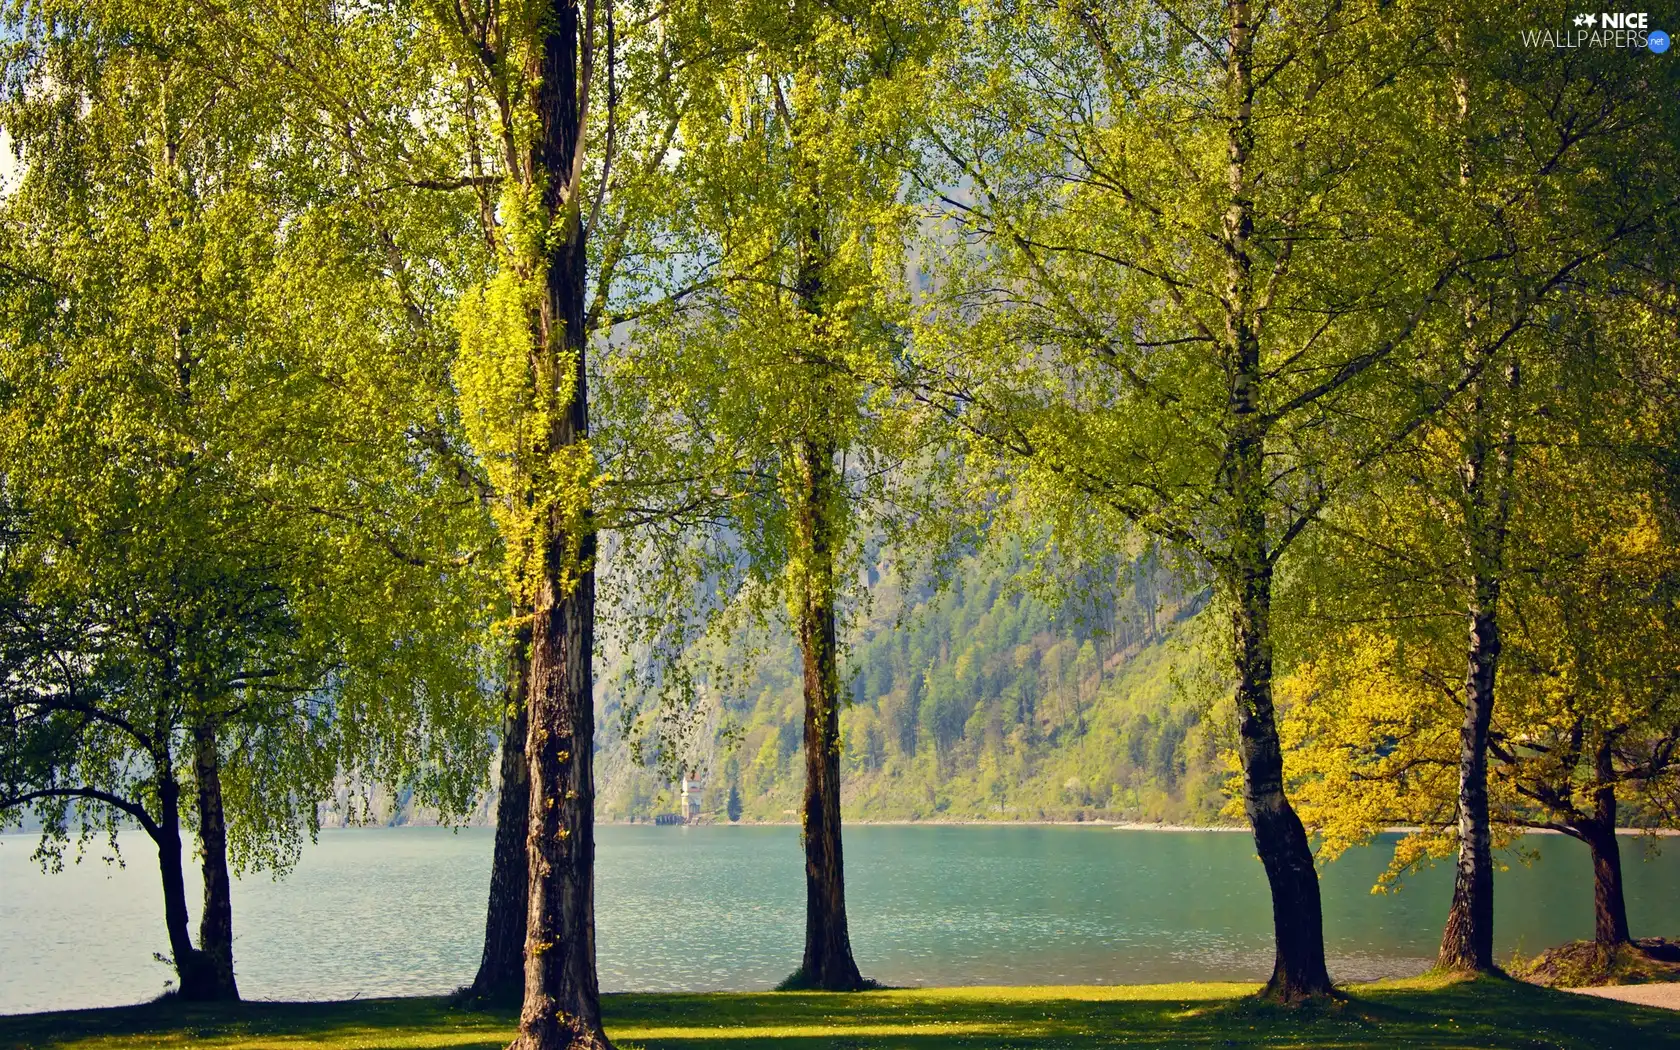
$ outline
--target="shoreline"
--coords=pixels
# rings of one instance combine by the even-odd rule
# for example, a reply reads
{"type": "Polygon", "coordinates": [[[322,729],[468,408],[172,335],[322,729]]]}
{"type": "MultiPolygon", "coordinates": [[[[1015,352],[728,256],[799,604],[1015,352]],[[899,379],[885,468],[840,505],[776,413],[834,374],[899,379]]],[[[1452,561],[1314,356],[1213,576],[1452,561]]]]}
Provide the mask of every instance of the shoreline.
{"type": "MultiPolygon", "coordinates": [[[[945,819],[911,820],[906,819],[892,820],[859,819],[842,821],[842,827],[880,826],[887,827],[959,827],[966,826],[989,827],[1082,827],[1124,831],[1250,833],[1248,824],[1205,825],[1097,820],[1006,820],[984,819],[961,820],[945,819]]],[[[707,820],[692,826],[708,827],[801,827],[800,822],[791,820],[730,822],[707,820]]],[[[1618,837],[1636,838],[1647,836],[1661,838],[1680,837],[1680,829],[1650,829],[1619,827],[1615,832],[1618,837]]],[[[1384,826],[1377,834],[1412,834],[1426,829],[1417,826],[1384,826]]],[[[601,820],[596,822],[597,826],[656,826],[650,821],[601,820]]],[[[1521,828],[1520,834],[1568,836],[1564,832],[1545,828],[1521,828]]]]}
{"type": "MultiPolygon", "coordinates": [[[[1166,831],[1181,832],[1249,832],[1248,825],[1197,825],[1099,820],[1029,820],[981,819],[871,820],[842,821],[842,826],[941,827],[975,826],[980,827],[1079,827],[1114,830],[1166,831]]],[[[742,821],[738,826],[779,826],[800,827],[799,821],[772,821],[750,822],[742,821]]],[[[717,826],[729,826],[720,822],[717,826]]]]}
{"type": "MultiPolygon", "coordinates": [[[[1191,833],[1247,833],[1251,830],[1247,824],[1207,825],[1096,820],[1006,820],[984,819],[963,820],[941,819],[917,820],[899,819],[895,820],[852,820],[842,822],[845,827],[1063,827],[1124,831],[1191,833]]],[[[349,830],[378,830],[402,828],[432,828],[454,830],[495,828],[494,823],[472,823],[453,826],[426,822],[410,822],[401,824],[322,824],[322,833],[349,830]]],[[[730,822],[706,820],[692,826],[703,827],[800,827],[800,822],[791,820],[730,822]]],[[[1680,828],[1649,829],[1621,827],[1615,831],[1619,838],[1652,837],[1662,839],[1680,837],[1680,828]]],[[[681,826],[677,825],[656,825],[651,821],[597,820],[596,826],[632,827],[681,826]]],[[[11,828],[0,832],[0,839],[38,838],[39,830],[11,828]]],[[[1377,834],[1411,834],[1424,830],[1416,826],[1387,826],[1377,834]]],[[[1520,828],[1521,835],[1567,836],[1565,832],[1543,828],[1520,828]]]]}

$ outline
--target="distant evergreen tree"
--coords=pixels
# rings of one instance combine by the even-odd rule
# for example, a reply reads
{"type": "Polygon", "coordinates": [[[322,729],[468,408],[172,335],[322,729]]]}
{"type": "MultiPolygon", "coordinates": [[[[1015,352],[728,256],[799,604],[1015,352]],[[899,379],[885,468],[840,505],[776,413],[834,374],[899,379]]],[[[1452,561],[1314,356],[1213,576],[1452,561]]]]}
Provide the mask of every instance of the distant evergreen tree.
{"type": "Polygon", "coordinates": [[[732,783],[730,787],[726,808],[727,816],[730,822],[739,822],[743,811],[742,803],[737,785],[732,783]]]}

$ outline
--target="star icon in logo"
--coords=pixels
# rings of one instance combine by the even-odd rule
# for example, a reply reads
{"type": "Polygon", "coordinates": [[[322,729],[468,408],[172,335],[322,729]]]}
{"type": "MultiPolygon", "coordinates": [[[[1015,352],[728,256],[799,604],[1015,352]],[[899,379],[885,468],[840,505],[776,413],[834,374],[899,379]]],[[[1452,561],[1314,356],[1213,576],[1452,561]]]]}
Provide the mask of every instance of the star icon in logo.
{"type": "Polygon", "coordinates": [[[1582,14],[1577,14],[1574,19],[1574,25],[1579,26],[1585,25],[1590,28],[1596,25],[1597,18],[1596,14],[1586,13],[1582,14]]]}

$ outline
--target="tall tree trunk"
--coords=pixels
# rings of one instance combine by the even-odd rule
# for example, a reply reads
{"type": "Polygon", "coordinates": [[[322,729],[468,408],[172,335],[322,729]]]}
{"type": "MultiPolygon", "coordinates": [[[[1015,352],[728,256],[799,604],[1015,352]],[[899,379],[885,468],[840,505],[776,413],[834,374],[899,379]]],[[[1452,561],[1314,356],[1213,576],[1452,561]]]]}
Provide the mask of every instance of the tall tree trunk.
{"type": "Polygon", "coordinates": [[[1266,871],[1271,895],[1276,955],[1264,996],[1288,1003],[1333,993],[1324,951],[1320,887],[1309,839],[1285,792],[1283,758],[1274,709],[1272,640],[1270,618],[1274,568],[1268,543],[1265,507],[1265,434],[1259,420],[1259,346],[1253,327],[1239,317],[1232,332],[1238,352],[1231,397],[1231,430],[1227,450],[1229,504],[1236,509],[1226,581],[1231,603],[1240,757],[1242,767],[1245,812],[1251,824],[1256,850],[1266,871]]]}
{"type": "Polygon", "coordinates": [[[214,998],[209,973],[201,954],[191,941],[184,876],[180,814],[180,788],[172,773],[165,772],[158,776],[159,811],[157,842],[166,924],[173,964],[177,973],[179,997],[191,1001],[200,1001],[214,998]]]}
{"type": "Polygon", "coordinates": [[[1610,946],[1631,943],[1625,903],[1619,844],[1613,828],[1595,827],[1581,829],[1590,851],[1594,875],[1595,941],[1610,946]]]}
{"type": "MultiPolygon", "coordinates": [[[[1487,780],[1488,736],[1494,704],[1501,642],[1498,618],[1514,438],[1508,427],[1495,450],[1489,437],[1488,407],[1482,386],[1478,382],[1472,406],[1472,432],[1463,470],[1468,554],[1471,566],[1468,646],[1457,799],[1459,846],[1453,895],[1438,958],[1440,968],[1482,972],[1493,971],[1493,868],[1487,780]]],[[[1513,389],[1518,376],[1514,364],[1506,377],[1513,389]]]]}
{"type": "Polygon", "coordinates": [[[528,731],[527,708],[530,668],[528,631],[519,633],[510,652],[506,696],[507,709],[502,723],[500,772],[495,844],[487,910],[485,939],[481,964],[469,991],[475,998],[514,1001],[523,989],[525,936],[529,901],[530,866],[526,848],[529,831],[530,785],[525,752],[528,731]]]}
{"type": "MultiPolygon", "coordinates": [[[[525,1050],[610,1046],[600,1022],[593,905],[593,725],[591,655],[593,644],[594,571],[585,567],[563,593],[553,575],[539,587],[534,620],[527,754],[530,780],[527,851],[529,860],[528,906],[524,961],[524,1002],[516,1047],[525,1050]]],[[[549,558],[570,558],[570,537],[562,535],[551,540],[549,558]]],[[[587,535],[581,544],[583,558],[592,558],[594,543],[587,535]]]]}
{"type": "MultiPolygon", "coordinates": [[[[1487,778],[1487,744],[1500,642],[1496,614],[1478,601],[1470,616],[1470,640],[1464,716],[1461,725],[1459,783],[1457,800],[1459,849],[1452,900],[1437,962],[1441,968],[1480,971],[1493,970],[1493,878],[1487,778]]],[[[1476,590],[1485,595],[1487,581],[1478,579],[1476,590]]]]}
{"type": "Polygon", "coordinates": [[[1269,630],[1271,571],[1263,565],[1241,577],[1233,610],[1240,757],[1242,763],[1245,812],[1251,824],[1256,849],[1268,877],[1274,922],[1275,956],[1273,970],[1262,995],[1289,1003],[1333,993],[1324,951],[1320,886],[1307,833],[1284,791],[1282,751],[1273,707],[1271,638],[1269,630]]]}
{"type": "MultiPolygon", "coordinates": [[[[552,506],[542,522],[542,571],[533,600],[531,667],[526,755],[530,779],[528,841],[529,874],[523,1005],[515,1047],[524,1050],[558,1050],[563,1047],[611,1047],[600,1020],[593,905],[593,753],[594,531],[589,507],[567,507],[567,500],[588,498],[574,491],[552,506]]],[[[539,399],[555,399],[543,460],[551,464],[587,452],[588,422],[585,314],[585,236],[577,186],[570,178],[583,143],[579,92],[580,12],[574,2],[555,0],[544,21],[536,103],[537,127],[524,184],[541,188],[543,209],[551,224],[546,236],[545,289],[535,322],[534,382],[539,399]]],[[[567,481],[547,466],[556,487],[567,481]]]]}
{"type": "Polygon", "coordinates": [[[208,981],[208,997],[218,1000],[237,1001],[239,996],[234,974],[231,886],[227,855],[227,834],[219,767],[219,756],[216,725],[211,721],[201,719],[192,726],[199,825],[200,858],[203,881],[203,908],[200,925],[199,946],[208,981]]]}
{"type": "Polygon", "coordinates": [[[1262,995],[1287,1003],[1334,993],[1324,954],[1320,889],[1310,842],[1284,790],[1283,758],[1274,709],[1272,636],[1270,632],[1273,562],[1267,534],[1266,425],[1260,412],[1263,371],[1250,243],[1254,228],[1254,191],[1247,168],[1256,142],[1251,118],[1254,92],[1252,12],[1246,0],[1228,3],[1227,95],[1231,110],[1227,138],[1229,204],[1224,224],[1228,263],[1225,314],[1231,380],[1224,482],[1233,512],[1229,556],[1223,572],[1231,600],[1238,716],[1245,810],[1269,882],[1274,922],[1275,966],[1262,995]]]}
{"type": "Polygon", "coordinates": [[[798,448],[798,545],[796,597],[797,626],[803,664],[805,784],[802,822],[807,888],[806,935],[802,966],[783,986],[837,991],[856,990],[865,986],[850,947],[845,905],[840,806],[840,687],[834,601],[834,523],[836,488],[833,446],[827,442],[804,440],[798,448]]]}
{"type": "Polygon", "coordinates": [[[1594,791],[1594,810],[1592,819],[1576,826],[1590,850],[1594,874],[1595,941],[1607,945],[1629,944],[1631,940],[1626,911],[1619,844],[1616,836],[1617,804],[1614,785],[1613,753],[1608,739],[1599,744],[1595,757],[1596,787],[1594,791]]]}

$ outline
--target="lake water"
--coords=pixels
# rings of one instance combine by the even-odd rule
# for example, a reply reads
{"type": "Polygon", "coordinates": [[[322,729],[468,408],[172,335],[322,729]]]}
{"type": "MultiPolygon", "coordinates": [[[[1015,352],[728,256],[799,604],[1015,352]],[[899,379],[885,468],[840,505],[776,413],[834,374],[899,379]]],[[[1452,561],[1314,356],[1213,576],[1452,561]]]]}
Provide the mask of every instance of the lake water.
{"type": "MultiPolygon", "coordinates": [[[[865,974],[895,985],[1155,982],[1194,979],[1262,979],[1271,965],[1270,915],[1263,874],[1247,834],[1129,831],[1101,827],[856,826],[845,833],[853,950],[865,974]]],[[[285,881],[249,876],[235,886],[236,962],[241,990],[248,998],[328,999],[446,992],[471,980],[479,955],[493,831],[405,828],[326,831],[285,881]]],[[[602,990],[767,989],[796,967],[803,937],[803,872],[797,829],[790,827],[614,827],[598,828],[598,950],[602,990]]],[[[171,974],[151,954],[166,949],[154,855],[141,835],[128,840],[126,869],[88,859],[58,875],[42,874],[29,860],[33,836],[0,836],[0,1013],[121,1004],[154,997],[171,974]]],[[[1333,975],[1346,980],[1415,973],[1431,963],[1450,894],[1450,869],[1443,865],[1414,878],[1397,895],[1368,893],[1390,852],[1381,845],[1351,853],[1324,870],[1325,925],[1333,975]]],[[[1516,861],[1496,879],[1499,955],[1591,935],[1590,870],[1584,846],[1557,836],[1530,836],[1542,859],[1529,868],[1516,861]]],[[[1641,839],[1622,844],[1635,935],[1680,935],[1680,840],[1647,861],[1641,839]]]]}

